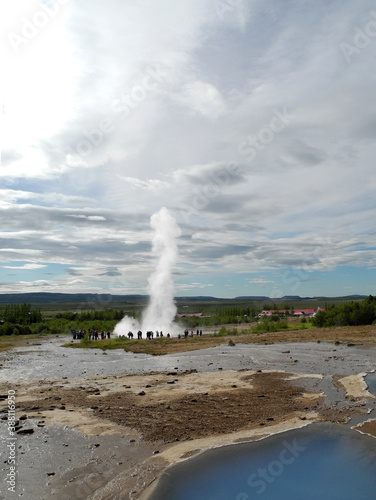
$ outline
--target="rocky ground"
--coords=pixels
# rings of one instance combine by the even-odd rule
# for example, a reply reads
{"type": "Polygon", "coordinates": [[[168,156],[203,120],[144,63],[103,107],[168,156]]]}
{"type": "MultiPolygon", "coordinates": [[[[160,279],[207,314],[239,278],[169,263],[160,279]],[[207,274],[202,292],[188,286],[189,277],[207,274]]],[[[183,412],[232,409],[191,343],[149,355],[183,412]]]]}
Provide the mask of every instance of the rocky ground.
{"type": "MultiPolygon", "coordinates": [[[[1,354],[3,379],[0,386],[1,438],[7,439],[7,392],[10,388],[16,391],[18,495],[29,500],[70,499],[104,500],[148,497],[145,491],[168,465],[210,447],[255,439],[320,420],[346,422],[361,426],[362,431],[376,436],[375,422],[362,423],[371,417],[375,407],[375,399],[366,389],[363,376],[374,364],[373,329],[367,328],[331,332],[330,337],[337,345],[327,343],[329,333],[325,332],[315,343],[279,344],[275,334],[267,340],[275,344],[251,347],[233,338],[237,345],[224,347],[230,339],[221,338],[221,347],[187,354],[177,359],[168,355],[162,360],[166,370],[155,370],[156,357],[137,358],[138,372],[134,374],[129,353],[123,354],[129,366],[119,365],[119,354],[100,357],[102,373],[72,376],[75,368],[56,357],[56,370],[67,370],[58,378],[52,368],[45,368],[43,379],[36,370],[39,355],[49,349],[47,341],[34,350],[7,351],[1,354]],[[18,366],[20,375],[13,380],[7,378],[18,366]]],[[[85,363],[93,362],[98,371],[97,352],[84,352],[85,363]]],[[[55,345],[52,358],[68,350],[55,345]]],[[[3,462],[2,473],[5,477],[9,465],[3,462]]],[[[75,364],[79,358],[67,358],[75,364]]]]}

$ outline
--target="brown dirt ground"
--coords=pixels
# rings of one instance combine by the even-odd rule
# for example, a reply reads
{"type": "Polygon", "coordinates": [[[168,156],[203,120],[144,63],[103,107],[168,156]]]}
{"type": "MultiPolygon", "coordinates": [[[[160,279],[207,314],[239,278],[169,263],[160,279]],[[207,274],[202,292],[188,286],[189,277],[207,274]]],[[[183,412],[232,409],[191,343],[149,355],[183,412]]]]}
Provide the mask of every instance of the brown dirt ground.
{"type": "MultiPolygon", "coordinates": [[[[145,440],[169,443],[229,433],[241,429],[272,425],[290,416],[307,412],[318,410],[318,398],[305,397],[305,390],[294,381],[287,380],[289,374],[278,372],[258,372],[251,375],[246,372],[236,372],[235,383],[224,388],[203,393],[199,391],[178,390],[170,395],[165,392],[165,384],[176,386],[191,374],[187,372],[176,376],[160,375],[158,387],[147,384],[145,389],[136,393],[129,390],[127,385],[122,391],[111,391],[107,394],[90,386],[66,388],[62,387],[39,388],[30,392],[28,398],[18,398],[19,412],[48,412],[55,409],[80,410],[91,408],[93,416],[139,431],[145,440]],[[152,397],[153,393],[158,390],[160,397],[152,397]]],[[[218,379],[218,374],[214,374],[213,380],[218,379]]],[[[128,377],[127,381],[132,383],[132,377],[128,377]]]]}
{"type": "Polygon", "coordinates": [[[376,420],[371,420],[369,421],[356,427],[356,429],[362,432],[370,435],[374,437],[376,437],[376,420]]]}

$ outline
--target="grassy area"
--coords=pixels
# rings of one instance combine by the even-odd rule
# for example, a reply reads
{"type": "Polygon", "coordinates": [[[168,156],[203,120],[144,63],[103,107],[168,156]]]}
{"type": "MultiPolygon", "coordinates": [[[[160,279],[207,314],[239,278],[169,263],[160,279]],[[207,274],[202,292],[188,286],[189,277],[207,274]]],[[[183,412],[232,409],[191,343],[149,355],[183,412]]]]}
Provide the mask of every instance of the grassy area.
{"type": "Polygon", "coordinates": [[[118,338],[84,342],[80,341],[67,343],[63,347],[76,348],[99,349],[103,351],[121,348],[128,352],[149,354],[156,355],[162,355],[173,352],[181,352],[187,350],[194,350],[206,348],[209,340],[210,345],[212,340],[216,336],[212,335],[206,335],[201,337],[197,336],[179,339],[166,337],[149,340],[144,339],[140,340],[131,340],[118,338]]]}

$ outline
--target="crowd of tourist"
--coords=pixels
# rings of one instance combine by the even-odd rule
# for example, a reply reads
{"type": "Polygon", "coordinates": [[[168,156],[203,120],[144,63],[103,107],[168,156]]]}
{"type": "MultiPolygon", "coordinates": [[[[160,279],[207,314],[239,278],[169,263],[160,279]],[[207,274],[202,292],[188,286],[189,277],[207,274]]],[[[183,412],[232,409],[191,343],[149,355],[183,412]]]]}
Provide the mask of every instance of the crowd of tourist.
{"type": "MultiPolygon", "coordinates": [[[[88,332],[88,339],[91,340],[97,340],[101,339],[102,340],[111,338],[111,333],[108,331],[101,331],[99,334],[99,329],[97,328],[95,329],[89,329],[88,332]]],[[[79,340],[84,338],[86,334],[86,330],[85,329],[81,329],[77,330],[73,329],[71,331],[73,340],[79,339],[77,340],[79,340]]]]}
{"type": "MultiPolygon", "coordinates": [[[[149,340],[153,339],[155,334],[156,338],[164,337],[163,331],[160,331],[156,330],[156,332],[151,331],[147,331],[146,334],[146,338],[149,340]]],[[[119,335],[119,338],[124,338],[128,337],[129,339],[133,339],[134,335],[132,331],[129,331],[127,335],[119,335]]],[[[137,333],[137,339],[143,340],[143,334],[141,330],[140,329],[137,333]]],[[[170,333],[167,333],[166,337],[170,339],[170,333]]]]}
{"type": "MultiPolygon", "coordinates": [[[[188,336],[193,337],[194,335],[194,333],[192,329],[190,333],[188,329],[187,328],[184,332],[184,338],[187,338],[188,336]]],[[[201,337],[202,333],[202,330],[197,330],[196,333],[197,337],[199,334],[201,337]]],[[[181,336],[179,333],[178,338],[181,338],[181,336]]]]}
{"type": "MultiPolygon", "coordinates": [[[[93,329],[88,329],[88,340],[102,340],[111,338],[111,331],[101,331],[100,333],[98,328],[93,329]]],[[[84,338],[86,334],[86,329],[81,329],[77,330],[73,329],[71,331],[73,340],[79,340],[84,338]]],[[[159,338],[164,337],[163,332],[156,330],[155,333],[152,331],[147,331],[146,336],[147,340],[152,340],[154,337],[159,338]]],[[[188,329],[184,330],[184,335],[179,334],[177,338],[187,338],[188,336],[193,337],[194,335],[193,329],[190,333],[188,329]]],[[[129,331],[127,335],[119,335],[118,338],[125,339],[128,337],[131,341],[134,337],[133,331],[129,331]]],[[[137,333],[137,339],[142,340],[143,338],[143,333],[139,330],[137,333]]],[[[196,335],[202,335],[202,330],[197,330],[196,335]]],[[[167,333],[166,337],[170,339],[170,333],[167,333]]]]}

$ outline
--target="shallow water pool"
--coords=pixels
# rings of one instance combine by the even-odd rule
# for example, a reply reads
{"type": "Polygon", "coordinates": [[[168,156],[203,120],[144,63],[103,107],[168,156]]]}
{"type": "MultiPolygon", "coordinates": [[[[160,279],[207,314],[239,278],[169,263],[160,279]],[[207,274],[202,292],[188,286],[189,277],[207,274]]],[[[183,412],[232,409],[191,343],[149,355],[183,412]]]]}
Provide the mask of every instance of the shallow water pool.
{"type": "Polygon", "coordinates": [[[369,374],[368,374],[365,379],[366,382],[368,386],[368,391],[374,395],[376,396],[376,372],[373,373],[369,374]]]}
{"type": "Polygon", "coordinates": [[[376,493],[376,439],[335,424],[314,424],[304,428],[280,434],[256,442],[239,444],[208,451],[172,467],[162,475],[156,489],[148,499],[152,500],[249,500],[253,499],[268,500],[356,500],[374,500],[376,493]]]}

